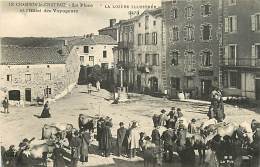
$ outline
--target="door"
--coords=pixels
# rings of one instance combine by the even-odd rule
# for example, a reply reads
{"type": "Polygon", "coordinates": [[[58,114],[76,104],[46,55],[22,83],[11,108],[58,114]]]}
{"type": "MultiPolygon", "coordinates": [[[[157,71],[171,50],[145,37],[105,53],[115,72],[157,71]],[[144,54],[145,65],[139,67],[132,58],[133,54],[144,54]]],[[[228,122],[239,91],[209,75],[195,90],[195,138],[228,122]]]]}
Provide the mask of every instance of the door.
{"type": "Polygon", "coordinates": [[[210,80],[201,80],[201,94],[202,98],[207,98],[205,99],[209,98],[210,93],[212,84],[212,81],[210,80]]]}
{"type": "Polygon", "coordinates": [[[256,79],[255,82],[255,88],[256,100],[260,100],[260,79],[256,79]]]}
{"type": "Polygon", "coordinates": [[[31,89],[30,88],[26,88],[25,91],[25,101],[27,101],[31,102],[31,89]]]}
{"type": "Polygon", "coordinates": [[[158,79],[155,77],[151,77],[150,80],[150,88],[151,92],[158,92],[158,79]]]}

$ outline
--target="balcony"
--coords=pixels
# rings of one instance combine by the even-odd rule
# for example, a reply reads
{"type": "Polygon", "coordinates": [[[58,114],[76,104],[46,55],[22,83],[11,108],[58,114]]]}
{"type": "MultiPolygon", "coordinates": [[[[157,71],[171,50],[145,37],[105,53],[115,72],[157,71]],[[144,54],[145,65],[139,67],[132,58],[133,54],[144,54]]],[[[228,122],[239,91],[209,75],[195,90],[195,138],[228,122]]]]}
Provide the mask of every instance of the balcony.
{"type": "Polygon", "coordinates": [[[260,68],[260,59],[258,58],[241,58],[233,59],[229,58],[226,58],[222,59],[221,65],[223,66],[238,67],[251,67],[260,68]]]}
{"type": "Polygon", "coordinates": [[[133,46],[133,42],[125,41],[120,41],[118,45],[119,48],[132,48],[133,46]]]}
{"type": "Polygon", "coordinates": [[[150,73],[154,70],[153,69],[151,65],[146,65],[140,64],[142,65],[137,65],[137,71],[141,72],[142,73],[150,73]]]}

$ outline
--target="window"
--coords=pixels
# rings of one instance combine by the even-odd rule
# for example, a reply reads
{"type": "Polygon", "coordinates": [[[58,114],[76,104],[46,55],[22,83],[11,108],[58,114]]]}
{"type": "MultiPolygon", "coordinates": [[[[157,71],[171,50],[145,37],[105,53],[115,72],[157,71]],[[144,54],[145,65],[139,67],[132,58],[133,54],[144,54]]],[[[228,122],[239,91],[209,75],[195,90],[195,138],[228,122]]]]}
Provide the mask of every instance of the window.
{"type": "Polygon", "coordinates": [[[171,88],[173,88],[179,90],[180,88],[180,78],[171,77],[171,88]]]}
{"type": "Polygon", "coordinates": [[[45,96],[48,95],[52,94],[51,88],[48,88],[48,87],[44,89],[44,92],[45,96]]]}
{"type": "Polygon", "coordinates": [[[227,32],[232,33],[237,32],[237,16],[230,16],[226,18],[225,19],[225,32],[227,32]]]}
{"type": "Polygon", "coordinates": [[[152,57],[152,65],[157,66],[159,65],[159,55],[157,54],[153,54],[152,57]]]}
{"type": "Polygon", "coordinates": [[[170,53],[171,58],[172,56],[171,65],[173,66],[177,66],[178,65],[178,61],[179,53],[178,51],[174,51],[170,53]]]}
{"type": "Polygon", "coordinates": [[[252,45],[252,61],[251,59],[252,63],[252,66],[255,66],[256,64],[256,59],[260,59],[260,43],[258,44],[252,45]]]}
{"type": "Polygon", "coordinates": [[[138,45],[142,45],[142,34],[138,34],[138,45]]]}
{"type": "Polygon", "coordinates": [[[201,56],[201,60],[202,66],[207,67],[212,66],[212,52],[211,52],[208,50],[204,51],[202,51],[201,56]]]}
{"type": "Polygon", "coordinates": [[[253,31],[260,31],[260,14],[254,14],[256,15],[251,15],[252,30],[253,31]]]}
{"type": "Polygon", "coordinates": [[[157,43],[157,32],[153,32],[152,35],[152,44],[156,45],[157,43]]]}
{"type": "Polygon", "coordinates": [[[194,52],[192,51],[185,51],[185,55],[186,59],[185,65],[193,65],[194,64],[193,60],[194,52]]]}
{"type": "Polygon", "coordinates": [[[194,26],[190,25],[186,25],[188,26],[185,26],[184,31],[185,33],[184,40],[189,41],[193,41],[195,39],[194,34],[194,26]]]}
{"type": "Polygon", "coordinates": [[[177,19],[177,8],[172,8],[171,11],[171,15],[172,19],[177,19]]]}
{"type": "Polygon", "coordinates": [[[156,21],[153,21],[153,25],[155,26],[156,25],[156,21]]]}
{"type": "Polygon", "coordinates": [[[236,46],[234,45],[230,45],[229,48],[229,58],[233,59],[236,58],[236,46]]]}
{"type": "Polygon", "coordinates": [[[89,56],[89,61],[94,61],[94,56],[89,56]]]}
{"type": "Polygon", "coordinates": [[[225,65],[236,65],[237,49],[237,45],[235,44],[230,44],[226,46],[225,47],[224,61],[225,65]]]}
{"type": "Polygon", "coordinates": [[[190,19],[193,15],[193,10],[192,6],[189,6],[185,8],[185,15],[187,19],[190,19]]]}
{"type": "Polygon", "coordinates": [[[241,82],[241,77],[237,71],[230,71],[229,74],[229,87],[234,88],[240,88],[241,82]]]}
{"type": "Polygon", "coordinates": [[[103,51],[103,58],[107,58],[107,51],[103,51]]]}
{"type": "Polygon", "coordinates": [[[25,74],[25,81],[31,81],[31,74],[25,74]]]}
{"type": "Polygon", "coordinates": [[[209,16],[211,13],[211,5],[209,4],[205,4],[201,6],[201,11],[202,9],[201,15],[204,16],[209,16]]]}
{"type": "Polygon", "coordinates": [[[228,0],[228,4],[229,6],[236,5],[236,0],[228,0]]]}
{"type": "Polygon", "coordinates": [[[51,80],[51,73],[46,73],[46,80],[51,80]]]}
{"type": "Polygon", "coordinates": [[[138,65],[142,64],[142,54],[138,54],[137,59],[137,63],[138,65]]]}
{"type": "Polygon", "coordinates": [[[172,41],[178,41],[179,39],[179,30],[177,26],[172,26],[174,27],[170,28],[170,41],[174,42],[172,41]]]}
{"type": "Polygon", "coordinates": [[[12,75],[7,75],[7,81],[12,81],[12,75]]]}
{"type": "Polygon", "coordinates": [[[211,25],[207,24],[208,25],[202,25],[201,27],[202,31],[202,35],[201,39],[205,41],[211,40],[212,36],[211,38],[211,25]]]}
{"type": "Polygon", "coordinates": [[[256,45],[255,49],[256,47],[256,58],[260,59],[260,44],[259,44],[257,45],[256,45]]]}
{"type": "Polygon", "coordinates": [[[108,69],[108,63],[101,63],[101,69],[103,70],[108,69]]]}
{"type": "Polygon", "coordinates": [[[84,53],[89,53],[89,46],[84,46],[84,53]]]}
{"type": "Polygon", "coordinates": [[[149,54],[145,54],[145,63],[146,65],[150,65],[150,55],[149,54]]]}
{"type": "Polygon", "coordinates": [[[149,43],[149,33],[145,33],[145,45],[148,45],[149,43]]]}
{"type": "Polygon", "coordinates": [[[83,63],[84,61],[84,56],[80,56],[80,62],[83,63]]]}
{"type": "Polygon", "coordinates": [[[149,16],[145,16],[145,29],[149,29],[149,16]]]}

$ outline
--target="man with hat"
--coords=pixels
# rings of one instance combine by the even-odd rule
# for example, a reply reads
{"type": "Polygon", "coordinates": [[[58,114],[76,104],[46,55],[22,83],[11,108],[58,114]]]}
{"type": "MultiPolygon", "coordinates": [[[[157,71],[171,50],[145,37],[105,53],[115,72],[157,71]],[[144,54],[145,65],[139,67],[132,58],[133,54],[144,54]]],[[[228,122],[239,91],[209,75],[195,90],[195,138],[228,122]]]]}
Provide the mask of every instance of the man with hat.
{"type": "Polygon", "coordinates": [[[16,162],[16,167],[31,167],[32,165],[32,161],[29,150],[29,140],[25,138],[19,145],[19,149],[17,153],[16,162]]]}
{"type": "Polygon", "coordinates": [[[55,148],[54,148],[52,156],[53,158],[53,167],[65,167],[65,162],[63,158],[63,153],[62,146],[60,142],[56,142],[55,144],[55,148]]]}
{"type": "Polygon", "coordinates": [[[152,136],[152,144],[153,142],[156,146],[160,147],[160,137],[159,126],[155,126],[155,127],[152,131],[151,138],[152,136]]]}
{"type": "Polygon", "coordinates": [[[128,149],[129,147],[129,158],[132,158],[136,156],[136,152],[139,147],[139,133],[137,129],[137,121],[133,121],[133,122],[129,130],[128,145],[129,145],[128,149]]]}
{"type": "Polygon", "coordinates": [[[77,167],[77,164],[80,157],[80,151],[81,141],[79,137],[79,133],[78,130],[75,130],[75,131],[71,139],[70,145],[71,149],[71,167],[77,167]]]}
{"type": "Polygon", "coordinates": [[[197,133],[196,124],[196,119],[192,118],[192,119],[188,126],[188,131],[190,134],[194,134],[197,133]]]}
{"type": "Polygon", "coordinates": [[[162,109],[161,111],[160,118],[160,124],[158,125],[162,126],[166,126],[166,123],[168,119],[168,117],[166,113],[166,110],[162,109]]]}
{"type": "Polygon", "coordinates": [[[111,156],[110,155],[112,147],[112,134],[111,132],[112,122],[108,121],[106,121],[104,126],[103,128],[102,139],[103,147],[104,145],[103,149],[105,157],[111,156]]]}
{"type": "Polygon", "coordinates": [[[125,149],[126,149],[123,144],[124,138],[125,138],[127,129],[124,127],[124,123],[122,122],[119,123],[120,128],[118,129],[117,130],[117,152],[118,156],[121,156],[122,153],[125,153],[125,149]]]}

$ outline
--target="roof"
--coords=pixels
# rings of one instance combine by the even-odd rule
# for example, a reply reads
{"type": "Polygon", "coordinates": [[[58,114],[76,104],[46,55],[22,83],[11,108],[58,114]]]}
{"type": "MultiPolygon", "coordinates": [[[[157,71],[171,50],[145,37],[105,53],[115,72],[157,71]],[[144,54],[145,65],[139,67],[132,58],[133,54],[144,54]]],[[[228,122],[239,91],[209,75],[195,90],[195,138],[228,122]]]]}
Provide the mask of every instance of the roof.
{"type": "Polygon", "coordinates": [[[73,40],[69,42],[71,46],[72,45],[99,45],[97,44],[106,45],[117,45],[117,41],[114,40],[111,36],[107,35],[94,35],[90,36],[86,35],[88,36],[78,38],[78,39],[73,40]]]}
{"type": "Polygon", "coordinates": [[[155,17],[162,16],[162,8],[155,8],[157,9],[149,10],[144,11],[144,13],[148,13],[153,16],[155,17]]]}
{"type": "Polygon", "coordinates": [[[109,27],[111,26],[107,27],[97,30],[100,31],[104,31],[109,30],[118,29],[119,25],[119,23],[117,23],[111,27],[109,27]]]}
{"type": "Polygon", "coordinates": [[[65,64],[67,58],[69,54],[68,48],[64,47],[64,40],[62,40],[54,38],[48,38],[26,37],[21,38],[9,37],[4,37],[6,38],[1,38],[1,55],[0,64],[5,65],[15,65],[38,64],[65,64]]]}
{"type": "Polygon", "coordinates": [[[12,46],[2,45],[1,48],[1,57],[0,64],[5,65],[16,65],[37,64],[65,64],[66,60],[68,56],[68,51],[65,49],[62,50],[60,47],[28,47],[12,46]]]}

